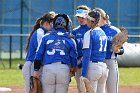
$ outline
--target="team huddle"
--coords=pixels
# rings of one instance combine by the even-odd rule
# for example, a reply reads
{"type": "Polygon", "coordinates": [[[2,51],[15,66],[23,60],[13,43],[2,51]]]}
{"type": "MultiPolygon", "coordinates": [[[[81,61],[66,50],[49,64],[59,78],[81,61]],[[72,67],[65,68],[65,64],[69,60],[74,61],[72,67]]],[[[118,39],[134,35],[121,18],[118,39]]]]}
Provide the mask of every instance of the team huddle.
{"type": "MultiPolygon", "coordinates": [[[[111,25],[108,14],[104,10],[100,8],[91,9],[85,5],[81,5],[77,7],[75,15],[74,15],[77,19],[80,25],[72,30],[72,22],[69,16],[65,14],[57,14],[54,12],[49,12],[45,14],[36,20],[34,27],[28,38],[26,50],[27,50],[26,61],[23,67],[22,71],[25,81],[25,93],[31,93],[31,81],[30,77],[32,76],[37,78],[41,81],[42,91],[41,93],[68,93],[68,88],[72,77],[74,76],[76,80],[77,85],[78,93],[118,93],[118,83],[119,75],[118,70],[117,55],[123,55],[124,51],[123,47],[116,50],[112,50],[112,40],[120,31],[119,29],[111,25]],[[80,82],[80,78],[85,78],[89,80],[91,87],[92,92],[88,90],[83,91],[83,86],[80,82]]],[[[39,93],[38,91],[33,93],[39,93]]]]}

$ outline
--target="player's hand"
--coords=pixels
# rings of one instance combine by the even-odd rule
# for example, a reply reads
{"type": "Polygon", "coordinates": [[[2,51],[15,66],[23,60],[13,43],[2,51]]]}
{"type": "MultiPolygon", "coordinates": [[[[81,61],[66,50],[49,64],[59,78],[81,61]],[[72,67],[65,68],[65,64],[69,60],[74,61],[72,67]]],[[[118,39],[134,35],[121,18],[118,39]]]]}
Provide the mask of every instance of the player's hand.
{"type": "Polygon", "coordinates": [[[74,68],[74,72],[76,72],[81,68],[76,67],[74,68]]]}
{"type": "Polygon", "coordinates": [[[76,72],[80,69],[78,67],[70,67],[70,72],[76,72]]]}
{"type": "Polygon", "coordinates": [[[39,71],[34,71],[34,72],[33,76],[37,78],[41,77],[40,76],[39,71]]]}
{"type": "Polygon", "coordinates": [[[116,53],[120,53],[120,49],[119,49],[114,52],[116,53]]]}

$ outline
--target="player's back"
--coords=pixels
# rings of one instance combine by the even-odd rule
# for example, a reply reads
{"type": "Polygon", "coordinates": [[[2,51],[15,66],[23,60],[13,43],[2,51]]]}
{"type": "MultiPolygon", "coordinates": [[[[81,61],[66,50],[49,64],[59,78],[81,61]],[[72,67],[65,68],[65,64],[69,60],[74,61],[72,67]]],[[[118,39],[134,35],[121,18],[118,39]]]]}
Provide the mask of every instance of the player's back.
{"type": "Polygon", "coordinates": [[[44,65],[47,64],[55,62],[64,62],[66,64],[70,64],[70,61],[69,52],[72,47],[75,46],[73,41],[70,37],[69,39],[67,33],[63,33],[63,31],[59,31],[56,33],[52,33],[50,34],[45,37],[44,37],[46,44],[45,51],[46,51],[44,55],[46,57],[43,59],[43,63],[44,65]]]}
{"type": "Polygon", "coordinates": [[[97,27],[92,31],[91,38],[92,45],[91,60],[94,61],[104,61],[106,54],[107,39],[106,35],[102,29],[98,27],[97,27]]]}
{"type": "Polygon", "coordinates": [[[115,27],[108,24],[107,24],[103,26],[101,26],[101,30],[102,28],[105,33],[107,37],[107,46],[106,59],[115,58],[115,54],[113,54],[112,47],[112,41],[115,35],[116,35],[121,31],[119,29],[115,27]]]}

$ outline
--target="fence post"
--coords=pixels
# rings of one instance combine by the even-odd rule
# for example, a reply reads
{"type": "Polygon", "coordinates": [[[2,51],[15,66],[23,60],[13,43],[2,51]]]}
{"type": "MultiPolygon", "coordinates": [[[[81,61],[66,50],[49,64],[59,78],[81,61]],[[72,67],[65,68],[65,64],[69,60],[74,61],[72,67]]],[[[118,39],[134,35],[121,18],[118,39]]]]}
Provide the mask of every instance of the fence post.
{"type": "Polygon", "coordinates": [[[117,27],[120,27],[120,0],[117,0],[117,27]]]}
{"type": "MultiPolygon", "coordinates": [[[[21,16],[20,21],[20,34],[23,34],[23,12],[24,4],[24,0],[21,0],[21,11],[20,18],[21,16]]],[[[20,58],[22,61],[22,51],[23,53],[22,49],[23,44],[22,40],[23,42],[23,37],[20,37],[20,58]]]]}
{"type": "Polygon", "coordinates": [[[11,65],[12,59],[12,35],[10,35],[10,42],[8,43],[10,43],[9,47],[10,51],[9,56],[10,56],[9,61],[9,66],[10,70],[11,68],[12,63],[11,65]]]}

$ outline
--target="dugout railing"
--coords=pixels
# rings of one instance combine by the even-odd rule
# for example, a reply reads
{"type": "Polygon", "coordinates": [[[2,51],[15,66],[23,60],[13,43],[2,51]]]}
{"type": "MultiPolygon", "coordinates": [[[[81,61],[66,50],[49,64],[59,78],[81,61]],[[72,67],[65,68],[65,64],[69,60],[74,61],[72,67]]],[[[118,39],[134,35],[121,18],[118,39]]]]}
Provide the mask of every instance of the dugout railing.
{"type": "MultiPolygon", "coordinates": [[[[17,44],[21,47],[20,48],[16,50],[19,50],[20,55],[19,53],[20,56],[19,59],[22,58],[23,58],[23,51],[24,51],[26,50],[22,47],[26,45],[27,44],[22,42],[25,41],[26,41],[28,36],[30,35],[28,34],[0,34],[0,39],[3,37],[7,37],[8,38],[6,42],[4,42],[8,47],[10,49],[6,49],[9,50],[8,53],[7,57],[8,56],[9,56],[8,60],[9,58],[9,68],[11,68],[12,64],[12,58],[13,60],[12,55],[13,50],[11,49],[15,46],[13,46],[15,42],[13,42],[13,38],[15,37],[19,37],[20,41],[19,39],[19,42],[16,42],[20,44],[17,44]],[[24,39],[23,41],[23,36],[24,37],[27,37],[25,38],[24,39]]],[[[140,37],[140,35],[128,35],[129,38],[136,38],[140,38],[140,37]]],[[[1,52],[3,51],[0,47],[0,55],[1,53],[0,58],[1,59],[3,58],[1,57],[2,53],[1,52]]],[[[139,41],[136,41],[140,43],[140,41],[140,39],[139,40],[139,41]]]]}
{"type": "MultiPolygon", "coordinates": [[[[0,40],[2,37],[8,37],[8,41],[4,42],[8,46],[9,45],[9,47],[8,47],[9,49],[6,49],[9,50],[8,54],[9,53],[9,58],[8,59],[9,59],[9,68],[11,68],[12,65],[12,47],[14,47],[14,46],[12,46],[14,42],[13,42],[13,37],[19,37],[20,40],[19,40],[20,42],[19,42],[20,49],[18,49],[20,51],[20,58],[19,59],[23,58],[22,56],[23,56],[23,51],[24,49],[23,49],[23,42],[22,41],[26,41],[26,40],[23,40],[23,37],[28,37],[29,36],[29,34],[0,34],[0,40]],[[8,42],[8,41],[10,41],[8,42]]],[[[0,59],[2,59],[2,57],[1,57],[2,53],[1,52],[4,51],[0,48],[0,54],[1,54],[0,56],[0,59]]],[[[2,64],[4,66],[3,62],[2,64]]],[[[24,44],[25,45],[25,44],[24,44]]],[[[2,46],[2,45],[1,45],[2,46]]],[[[7,55],[8,56],[8,55],[7,55]]]]}

